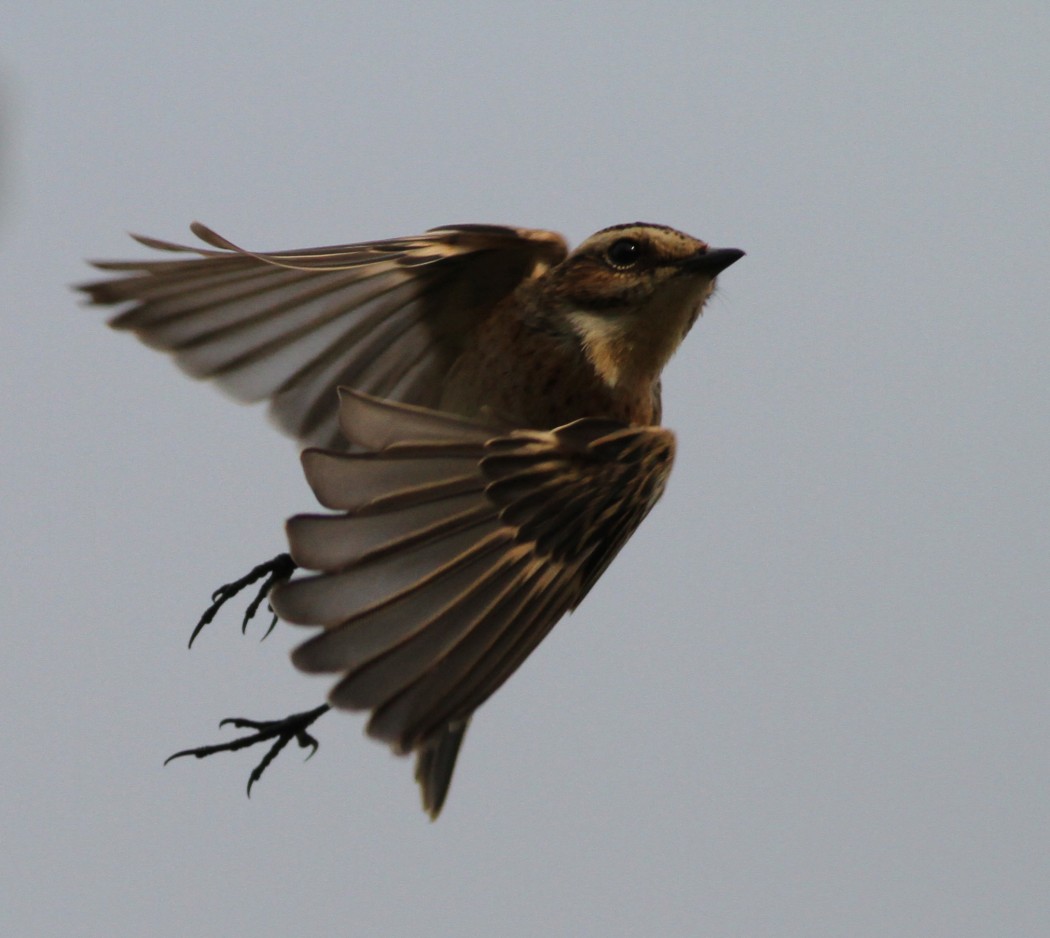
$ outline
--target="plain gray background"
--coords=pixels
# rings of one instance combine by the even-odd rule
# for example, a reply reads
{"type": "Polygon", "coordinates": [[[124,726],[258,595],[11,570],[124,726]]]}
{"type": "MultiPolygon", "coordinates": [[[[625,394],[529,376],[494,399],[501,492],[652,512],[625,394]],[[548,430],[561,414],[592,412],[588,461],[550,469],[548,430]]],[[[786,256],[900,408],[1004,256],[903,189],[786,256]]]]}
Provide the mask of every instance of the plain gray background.
{"type": "Polygon", "coordinates": [[[1040,936],[1049,933],[1048,576],[1050,140],[1050,9],[1044,4],[509,4],[55,3],[5,9],[0,59],[0,266],[3,441],[3,889],[0,930],[9,935],[1040,936]],[[67,285],[90,278],[83,257],[145,257],[125,230],[185,241],[194,218],[253,249],[293,248],[407,234],[447,222],[478,221],[555,228],[576,242],[606,224],[647,219],[747,251],[666,374],[666,423],[679,433],[678,461],[666,497],[576,615],[562,624],[475,719],[443,818],[431,825],[420,810],[410,764],[362,737],[359,717],[332,715],[317,725],[322,749],[307,765],[290,749],[245,799],[252,752],[160,766],[173,749],[222,739],[221,716],[274,717],[319,703],[328,683],[296,674],[285,653],[303,634],[284,625],[264,644],[229,611],[187,652],[188,633],[212,588],[283,548],[282,520],[313,505],[292,444],[268,427],[261,410],[236,406],[79,306],[67,285]]]}

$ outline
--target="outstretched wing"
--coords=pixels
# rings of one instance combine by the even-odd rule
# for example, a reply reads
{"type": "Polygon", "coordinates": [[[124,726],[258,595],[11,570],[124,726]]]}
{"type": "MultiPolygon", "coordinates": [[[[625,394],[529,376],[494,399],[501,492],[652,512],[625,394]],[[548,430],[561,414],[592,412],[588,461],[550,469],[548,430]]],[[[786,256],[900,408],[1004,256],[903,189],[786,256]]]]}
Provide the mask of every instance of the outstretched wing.
{"type": "Polygon", "coordinates": [[[489,225],[455,225],[431,230],[421,236],[285,252],[255,253],[241,249],[197,222],[191,230],[214,249],[191,248],[136,235],[141,244],[164,252],[197,254],[194,259],[96,262],[95,267],[123,275],[80,286],[96,305],[132,304],[109,322],[113,327],[134,332],[145,344],[172,353],[179,366],[194,377],[211,379],[236,398],[248,402],[269,399],[272,418],[285,431],[306,443],[338,446],[336,387],[350,386],[387,399],[429,407],[438,406],[444,378],[473,328],[516,286],[564,259],[567,249],[562,237],[551,232],[489,225]]]}
{"type": "Polygon", "coordinates": [[[603,419],[583,419],[550,431],[501,431],[436,412],[395,404],[341,389],[340,421],[345,435],[364,452],[337,453],[313,449],[302,454],[307,478],[321,504],[341,514],[296,516],[287,524],[292,556],[303,567],[320,572],[277,587],[270,596],[273,607],[286,621],[325,628],[294,651],[293,661],[304,671],[342,673],[329,698],[336,708],[372,710],[368,731],[401,753],[426,747],[458,726],[511,675],[560,618],[577,605],[661,495],[674,457],[674,435],[662,428],[629,426],[603,419]]]}

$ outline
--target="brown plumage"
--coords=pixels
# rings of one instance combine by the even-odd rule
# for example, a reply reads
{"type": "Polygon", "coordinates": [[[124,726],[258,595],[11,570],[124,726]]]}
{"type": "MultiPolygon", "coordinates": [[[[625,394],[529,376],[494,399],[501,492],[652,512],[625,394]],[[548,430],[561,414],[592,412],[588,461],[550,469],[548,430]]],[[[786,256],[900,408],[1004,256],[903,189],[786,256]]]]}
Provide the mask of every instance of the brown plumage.
{"type": "MultiPolygon", "coordinates": [[[[303,442],[330,447],[303,452],[304,470],[320,503],[338,514],[296,516],[287,524],[292,557],[314,573],[275,587],[270,600],[287,622],[323,628],[292,655],[300,669],[341,675],[328,699],[335,707],[371,711],[368,732],[401,753],[415,752],[424,805],[433,817],[441,810],[467,721],[566,612],[576,607],[662,493],[673,458],[674,436],[660,426],[660,371],[697,318],[719,272],[743,254],[733,249],[718,250],[670,228],[638,223],[602,230],[571,253],[554,233],[485,225],[447,226],[418,237],[271,254],[246,253],[198,224],[193,230],[212,247],[195,259],[98,264],[124,276],[84,286],[94,303],[132,303],[111,323],[170,353],[190,375],[212,379],[240,400],[268,399],[275,422],[303,442]]],[[[145,245],[174,253],[193,250],[141,237],[145,245]]]]}

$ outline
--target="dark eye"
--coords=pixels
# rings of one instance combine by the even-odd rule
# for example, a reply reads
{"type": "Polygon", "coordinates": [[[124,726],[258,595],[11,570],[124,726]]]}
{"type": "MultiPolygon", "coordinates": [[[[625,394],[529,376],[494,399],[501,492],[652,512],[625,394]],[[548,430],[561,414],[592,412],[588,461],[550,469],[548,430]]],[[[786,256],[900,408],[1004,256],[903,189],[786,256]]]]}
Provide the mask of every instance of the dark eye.
{"type": "Polygon", "coordinates": [[[640,257],[642,252],[641,244],[636,240],[628,238],[621,238],[613,243],[606,252],[606,256],[610,264],[619,268],[627,268],[635,264],[640,257]]]}

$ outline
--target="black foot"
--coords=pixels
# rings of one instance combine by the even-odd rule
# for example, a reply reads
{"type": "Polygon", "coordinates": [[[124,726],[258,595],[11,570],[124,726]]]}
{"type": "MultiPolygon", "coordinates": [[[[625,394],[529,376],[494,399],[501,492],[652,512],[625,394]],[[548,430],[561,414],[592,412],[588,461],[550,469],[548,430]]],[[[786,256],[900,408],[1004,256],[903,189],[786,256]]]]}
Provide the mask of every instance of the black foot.
{"type": "MultiPolygon", "coordinates": [[[[189,642],[190,648],[203,627],[210,623],[223,605],[246,587],[266,576],[255,597],[247,608],[242,621],[242,633],[246,631],[248,622],[253,618],[275,584],[289,579],[297,566],[288,553],[283,553],[270,560],[256,566],[247,574],[241,578],[218,588],[212,595],[213,602],[200,618],[191,635],[189,642]]],[[[272,620],[263,638],[268,636],[277,623],[277,616],[273,615],[272,620]]]]}
{"type": "Polygon", "coordinates": [[[221,721],[220,726],[231,725],[237,728],[255,729],[255,733],[235,739],[229,742],[179,751],[166,759],[164,765],[177,758],[187,756],[202,758],[219,752],[239,750],[273,738],[273,744],[250,775],[247,785],[247,793],[249,797],[253,785],[283,748],[294,739],[302,749],[310,749],[309,758],[318,750],[319,743],[306,729],[331,708],[327,703],[312,710],[290,715],[282,720],[258,721],[241,718],[228,718],[221,721]]]}

